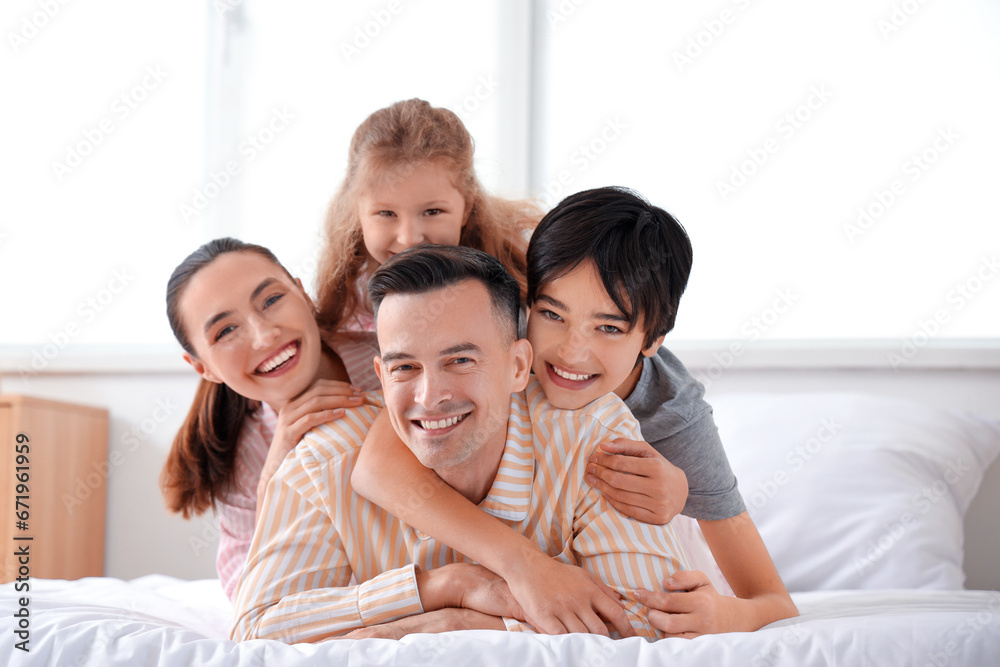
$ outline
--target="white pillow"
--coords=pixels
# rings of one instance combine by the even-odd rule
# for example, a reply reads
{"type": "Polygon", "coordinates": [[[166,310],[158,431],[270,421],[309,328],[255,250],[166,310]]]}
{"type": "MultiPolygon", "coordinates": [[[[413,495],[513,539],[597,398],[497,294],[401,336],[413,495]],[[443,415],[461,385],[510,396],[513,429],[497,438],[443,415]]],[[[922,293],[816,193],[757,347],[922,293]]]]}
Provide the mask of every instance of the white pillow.
{"type": "Polygon", "coordinates": [[[1000,424],[982,418],[883,396],[852,393],[803,393],[795,394],[734,394],[712,397],[716,423],[748,509],[789,591],[892,588],[963,589],[963,517],[988,467],[1000,451],[1000,424]]]}

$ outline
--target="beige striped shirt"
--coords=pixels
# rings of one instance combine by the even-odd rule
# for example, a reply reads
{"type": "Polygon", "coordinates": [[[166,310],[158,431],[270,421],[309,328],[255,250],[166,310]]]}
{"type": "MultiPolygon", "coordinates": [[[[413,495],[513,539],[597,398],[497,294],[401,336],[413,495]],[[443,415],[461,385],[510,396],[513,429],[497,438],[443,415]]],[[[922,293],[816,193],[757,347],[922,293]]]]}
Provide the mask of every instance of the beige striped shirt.
{"type": "MultiPolygon", "coordinates": [[[[346,416],[310,431],[271,480],[235,603],[234,639],[273,638],[289,642],[314,642],[364,626],[390,621],[423,611],[415,578],[415,568],[428,569],[469,559],[431,537],[417,531],[353,492],[348,482],[361,444],[379,409],[366,405],[348,411],[346,416]]],[[[480,507],[536,542],[544,552],[564,562],[580,565],[626,597],[628,619],[639,635],[653,639],[659,635],[647,622],[646,609],[633,600],[632,591],[637,588],[658,590],[662,579],[687,565],[671,528],[634,521],[618,513],[584,479],[588,457],[600,442],[618,438],[641,439],[637,423],[620,399],[610,394],[577,411],[558,410],[549,404],[539,384],[533,379],[524,392],[513,394],[504,453],[493,485],[480,507]]],[[[527,625],[505,618],[509,630],[531,630],[527,625]]],[[[412,501],[420,506],[421,496],[418,488],[412,501]]]]}

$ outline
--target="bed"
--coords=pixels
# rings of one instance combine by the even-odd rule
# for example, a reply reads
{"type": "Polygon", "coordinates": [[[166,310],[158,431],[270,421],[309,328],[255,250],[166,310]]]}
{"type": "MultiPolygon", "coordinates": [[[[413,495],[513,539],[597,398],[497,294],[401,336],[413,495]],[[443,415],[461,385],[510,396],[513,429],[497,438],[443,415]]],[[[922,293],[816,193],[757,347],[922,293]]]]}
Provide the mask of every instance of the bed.
{"type": "MultiPolygon", "coordinates": [[[[592,635],[550,636],[484,631],[410,635],[399,641],[375,639],[330,641],[319,645],[289,645],[263,640],[238,643],[228,640],[230,609],[217,580],[186,581],[157,574],[129,581],[107,578],[31,581],[28,630],[30,653],[17,649],[21,595],[11,584],[0,586],[3,614],[0,626],[2,664],[17,665],[233,665],[296,664],[395,665],[434,663],[440,665],[703,665],[714,664],[767,665],[1000,665],[1000,518],[1000,464],[993,465],[1000,450],[1000,422],[884,396],[849,393],[804,393],[800,394],[730,394],[713,399],[716,417],[748,507],[801,614],[753,632],[647,642],[641,639],[612,640],[592,635]]],[[[692,562],[717,577],[696,532],[687,530],[692,562]]]]}

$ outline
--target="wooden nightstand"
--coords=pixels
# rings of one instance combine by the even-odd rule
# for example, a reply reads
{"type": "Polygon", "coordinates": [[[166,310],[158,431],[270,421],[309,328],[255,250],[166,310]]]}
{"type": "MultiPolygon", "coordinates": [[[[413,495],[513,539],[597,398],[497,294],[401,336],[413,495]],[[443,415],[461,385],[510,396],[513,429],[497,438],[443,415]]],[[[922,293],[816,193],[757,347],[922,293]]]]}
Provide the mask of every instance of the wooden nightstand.
{"type": "Polygon", "coordinates": [[[103,575],[107,480],[110,470],[108,463],[108,410],[15,395],[0,395],[0,523],[3,539],[0,567],[0,583],[17,579],[20,565],[16,552],[28,548],[30,577],[70,579],[103,575]],[[17,475],[27,472],[27,494],[22,493],[17,475]],[[24,459],[18,460],[18,452],[24,453],[27,444],[27,470],[23,470],[24,459]],[[27,530],[18,525],[26,515],[27,530]],[[16,497],[28,495],[19,507],[16,497]]]}

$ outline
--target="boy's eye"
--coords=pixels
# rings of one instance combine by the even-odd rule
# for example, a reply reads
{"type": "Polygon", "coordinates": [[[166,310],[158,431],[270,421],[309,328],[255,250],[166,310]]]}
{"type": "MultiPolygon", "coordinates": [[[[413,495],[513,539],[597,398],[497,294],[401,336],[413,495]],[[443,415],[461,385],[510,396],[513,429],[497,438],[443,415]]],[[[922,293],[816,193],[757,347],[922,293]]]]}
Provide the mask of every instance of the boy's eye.
{"type": "Polygon", "coordinates": [[[622,333],[621,329],[613,325],[605,324],[598,327],[601,332],[615,334],[622,333]]]}
{"type": "Polygon", "coordinates": [[[560,321],[561,317],[552,311],[546,309],[542,309],[537,312],[541,315],[547,319],[555,320],[556,321],[560,321]]]}

